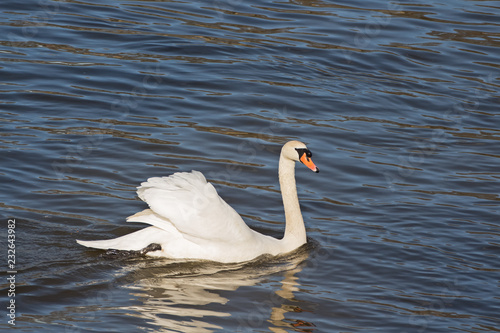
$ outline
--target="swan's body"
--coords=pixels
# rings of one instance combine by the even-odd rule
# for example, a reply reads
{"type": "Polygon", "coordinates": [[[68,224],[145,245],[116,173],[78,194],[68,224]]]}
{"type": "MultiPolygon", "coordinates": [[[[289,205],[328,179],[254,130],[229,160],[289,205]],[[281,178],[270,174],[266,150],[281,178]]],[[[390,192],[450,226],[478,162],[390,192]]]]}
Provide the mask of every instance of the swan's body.
{"type": "Polygon", "coordinates": [[[310,158],[311,153],[302,142],[290,141],[281,150],[279,165],[279,178],[285,212],[286,226],[284,237],[280,239],[261,234],[249,228],[237,212],[218,195],[212,184],[208,183],[202,173],[197,171],[176,173],[167,177],[154,177],[141,184],[137,191],[139,198],[148,204],[150,208],[129,217],[127,221],[148,223],[152,226],[111,240],[86,241],[76,240],[80,244],[91,248],[140,251],[152,244],[158,244],[162,247],[146,254],[178,259],[202,259],[223,262],[240,262],[250,260],[264,254],[276,255],[289,252],[306,243],[306,233],[297,195],[294,171],[296,161],[300,161],[316,172],[319,171],[310,158]]]}

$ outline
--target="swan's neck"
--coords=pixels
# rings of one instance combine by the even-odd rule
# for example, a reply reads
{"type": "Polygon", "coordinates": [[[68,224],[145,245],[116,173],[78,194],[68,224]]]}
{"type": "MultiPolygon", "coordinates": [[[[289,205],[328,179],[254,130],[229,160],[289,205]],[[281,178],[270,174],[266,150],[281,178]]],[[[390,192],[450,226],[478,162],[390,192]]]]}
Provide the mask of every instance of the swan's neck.
{"type": "Polygon", "coordinates": [[[292,250],[307,242],[306,241],[306,232],[300,208],[297,192],[295,178],[295,162],[281,155],[279,162],[279,180],[282,196],[285,214],[286,225],[284,237],[282,241],[292,250]]]}

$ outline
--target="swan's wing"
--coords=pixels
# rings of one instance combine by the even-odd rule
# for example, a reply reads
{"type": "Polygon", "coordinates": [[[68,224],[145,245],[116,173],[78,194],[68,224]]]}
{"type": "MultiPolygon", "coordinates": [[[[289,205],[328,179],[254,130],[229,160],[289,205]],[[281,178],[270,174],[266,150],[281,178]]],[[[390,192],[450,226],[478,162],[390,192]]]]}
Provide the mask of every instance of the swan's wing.
{"type": "Polygon", "coordinates": [[[170,221],[157,214],[150,209],[146,209],[131,216],[127,217],[126,222],[139,222],[148,224],[152,225],[169,232],[173,235],[177,234],[181,235],[179,231],[170,221]]]}
{"type": "Polygon", "coordinates": [[[236,211],[219,196],[212,184],[208,183],[202,173],[197,171],[176,173],[167,177],[157,177],[151,178],[146,182],[142,183],[137,192],[140,198],[148,204],[154,214],[147,210],[136,215],[137,219],[132,217],[128,220],[148,223],[163,229],[168,230],[173,226],[181,233],[191,239],[203,239],[213,241],[225,241],[234,242],[246,240],[253,235],[252,231],[245,223],[236,211]]]}

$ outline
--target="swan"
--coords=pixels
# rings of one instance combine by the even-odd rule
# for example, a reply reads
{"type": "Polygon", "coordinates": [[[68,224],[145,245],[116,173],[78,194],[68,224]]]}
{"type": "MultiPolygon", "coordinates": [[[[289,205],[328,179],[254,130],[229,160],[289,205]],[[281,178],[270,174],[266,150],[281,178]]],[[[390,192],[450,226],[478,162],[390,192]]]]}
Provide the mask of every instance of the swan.
{"type": "Polygon", "coordinates": [[[89,241],[77,240],[79,244],[90,248],[135,251],[151,256],[165,257],[175,259],[186,259],[208,260],[226,263],[244,262],[265,254],[276,255],[291,252],[306,243],[306,232],[297,194],[295,178],[295,162],[299,161],[316,173],[320,172],[311,159],[312,154],[303,142],[289,141],[282,147],[279,162],[279,180],[284,208],[286,225],[283,239],[279,239],[259,233],[249,228],[237,212],[220,197],[212,184],[208,182],[200,171],[178,172],[166,177],[153,177],[142,183],[137,189],[138,196],[150,207],[127,218],[126,222],[142,222],[151,226],[114,239],[89,241]]]}

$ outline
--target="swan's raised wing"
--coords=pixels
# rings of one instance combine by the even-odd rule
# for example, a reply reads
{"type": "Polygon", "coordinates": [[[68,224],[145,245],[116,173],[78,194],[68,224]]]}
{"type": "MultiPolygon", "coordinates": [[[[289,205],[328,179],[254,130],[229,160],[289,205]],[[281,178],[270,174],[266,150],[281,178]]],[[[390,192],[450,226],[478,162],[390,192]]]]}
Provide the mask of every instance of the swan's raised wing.
{"type": "Polygon", "coordinates": [[[202,173],[197,171],[176,173],[167,177],[154,177],[141,184],[137,192],[140,198],[147,203],[156,216],[152,218],[151,214],[135,220],[131,216],[130,221],[146,222],[169,231],[173,226],[182,234],[191,239],[201,239],[213,241],[219,241],[236,242],[246,240],[253,235],[252,231],[245,223],[238,213],[219,196],[212,184],[208,183],[202,173]]]}

